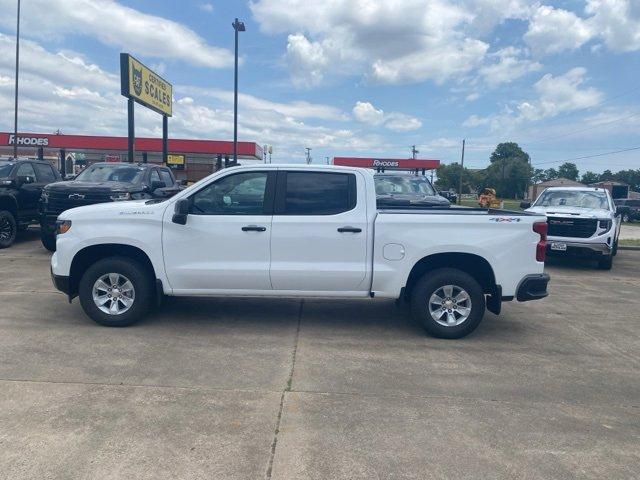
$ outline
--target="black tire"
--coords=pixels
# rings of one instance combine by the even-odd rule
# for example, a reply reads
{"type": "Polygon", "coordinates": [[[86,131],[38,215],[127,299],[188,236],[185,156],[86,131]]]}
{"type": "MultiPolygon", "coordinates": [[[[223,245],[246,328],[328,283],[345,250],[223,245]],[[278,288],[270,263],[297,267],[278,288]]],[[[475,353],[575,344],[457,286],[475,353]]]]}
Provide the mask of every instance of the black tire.
{"type": "Polygon", "coordinates": [[[411,308],[414,319],[423,326],[428,333],[437,338],[454,339],[462,338],[474,331],[483,319],[485,308],[485,299],[482,287],[472,276],[460,270],[451,268],[443,268],[428,272],[418,281],[411,293],[411,308]],[[465,290],[470,297],[471,305],[471,310],[466,319],[458,325],[452,326],[446,326],[439,323],[433,318],[429,310],[431,296],[442,287],[448,285],[455,285],[465,290]]]}
{"type": "Polygon", "coordinates": [[[0,210],[0,248],[6,248],[10,246],[14,243],[16,237],[17,231],[17,223],[15,218],[13,214],[6,210],[0,210]]]}
{"type": "Polygon", "coordinates": [[[605,258],[600,260],[598,260],[598,268],[602,270],[610,270],[612,269],[613,257],[614,256],[610,255],[605,258]]]}
{"type": "Polygon", "coordinates": [[[616,256],[618,252],[618,241],[617,239],[614,243],[612,250],[612,256],[616,256]]]}
{"type": "Polygon", "coordinates": [[[111,327],[123,327],[128,326],[136,322],[149,312],[153,297],[152,276],[143,266],[133,259],[124,257],[110,257],[98,261],[89,267],[83,275],[79,285],[79,294],[80,302],[85,313],[98,324],[111,327]],[[124,276],[132,283],[135,293],[135,298],[131,307],[123,313],[116,315],[105,313],[97,306],[93,299],[93,288],[95,283],[99,278],[108,273],[116,273],[124,276]]]}
{"type": "Polygon", "coordinates": [[[56,234],[54,233],[47,233],[43,231],[41,231],[41,241],[44,248],[51,252],[55,252],[56,250],[56,234]]]}

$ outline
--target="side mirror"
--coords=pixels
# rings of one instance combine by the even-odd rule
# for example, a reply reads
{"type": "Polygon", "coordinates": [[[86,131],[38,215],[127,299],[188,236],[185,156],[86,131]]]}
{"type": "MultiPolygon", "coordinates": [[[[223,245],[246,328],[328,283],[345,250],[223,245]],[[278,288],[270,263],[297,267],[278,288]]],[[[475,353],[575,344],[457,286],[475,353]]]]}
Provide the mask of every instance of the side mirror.
{"type": "Polygon", "coordinates": [[[17,186],[21,186],[25,184],[30,184],[35,182],[34,178],[30,176],[20,176],[16,177],[16,184],[17,186]]]}
{"type": "Polygon", "coordinates": [[[527,209],[531,207],[531,202],[523,201],[520,204],[520,208],[524,210],[525,209],[527,209]]]}
{"type": "Polygon", "coordinates": [[[162,181],[152,181],[151,184],[151,191],[154,191],[160,188],[165,188],[168,186],[162,181]]]}
{"type": "Polygon", "coordinates": [[[175,207],[174,214],[172,218],[172,222],[178,224],[182,225],[186,225],[188,216],[190,203],[188,199],[181,199],[176,202],[175,207]]]}

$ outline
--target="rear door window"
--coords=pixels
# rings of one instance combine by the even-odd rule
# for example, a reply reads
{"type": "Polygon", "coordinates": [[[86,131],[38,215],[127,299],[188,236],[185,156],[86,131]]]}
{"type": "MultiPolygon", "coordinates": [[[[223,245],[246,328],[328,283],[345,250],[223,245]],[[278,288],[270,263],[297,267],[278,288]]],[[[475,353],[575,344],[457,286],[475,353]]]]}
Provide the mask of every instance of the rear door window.
{"type": "Polygon", "coordinates": [[[50,183],[55,181],[56,179],[52,166],[44,164],[34,164],[38,182],[41,183],[50,183]]]}
{"type": "Polygon", "coordinates": [[[164,169],[159,169],[159,170],[161,181],[163,181],[167,187],[169,187],[173,186],[174,182],[170,172],[168,170],[164,169]]]}
{"type": "Polygon", "coordinates": [[[34,169],[31,163],[21,163],[17,171],[17,176],[22,177],[28,177],[26,176],[33,178],[35,182],[36,177],[34,169]]]}
{"type": "Polygon", "coordinates": [[[293,215],[333,215],[352,210],[356,205],[356,179],[354,174],[327,172],[299,172],[289,171],[280,176],[276,214],[293,215]]]}

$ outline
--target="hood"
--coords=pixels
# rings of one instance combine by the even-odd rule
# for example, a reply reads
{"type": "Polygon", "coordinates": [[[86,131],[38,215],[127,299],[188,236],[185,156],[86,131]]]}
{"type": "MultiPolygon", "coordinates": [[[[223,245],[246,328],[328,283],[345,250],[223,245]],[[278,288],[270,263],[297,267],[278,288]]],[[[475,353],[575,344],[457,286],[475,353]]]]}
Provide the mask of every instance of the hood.
{"type": "Polygon", "coordinates": [[[381,195],[377,195],[376,201],[379,206],[449,206],[450,202],[445,198],[438,195],[403,194],[383,194],[381,195]]]}
{"type": "Polygon", "coordinates": [[[613,217],[613,212],[607,209],[587,208],[582,208],[566,206],[556,206],[542,207],[538,206],[536,207],[532,207],[526,210],[526,212],[541,214],[548,216],[557,216],[573,218],[587,218],[600,219],[613,217]]]}
{"type": "Polygon", "coordinates": [[[58,192],[64,193],[71,192],[106,192],[134,192],[142,190],[141,185],[122,182],[107,181],[103,182],[87,182],[72,180],[53,183],[46,186],[46,190],[53,193],[58,192]]]}
{"type": "Polygon", "coordinates": [[[92,219],[101,218],[106,218],[113,219],[117,217],[126,217],[152,215],[157,211],[163,209],[166,204],[162,203],[155,203],[148,200],[135,200],[131,201],[123,201],[102,203],[73,208],[65,211],[60,216],[61,219],[70,220],[88,218],[92,219]]]}

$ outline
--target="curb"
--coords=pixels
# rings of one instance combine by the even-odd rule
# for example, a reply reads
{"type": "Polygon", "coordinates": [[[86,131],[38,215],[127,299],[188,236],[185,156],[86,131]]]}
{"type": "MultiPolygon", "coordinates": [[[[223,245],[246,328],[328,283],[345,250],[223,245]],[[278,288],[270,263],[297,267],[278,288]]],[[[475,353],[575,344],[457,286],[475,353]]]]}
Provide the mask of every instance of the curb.
{"type": "Polygon", "coordinates": [[[618,245],[618,250],[632,250],[640,251],[640,246],[632,246],[618,245]]]}

